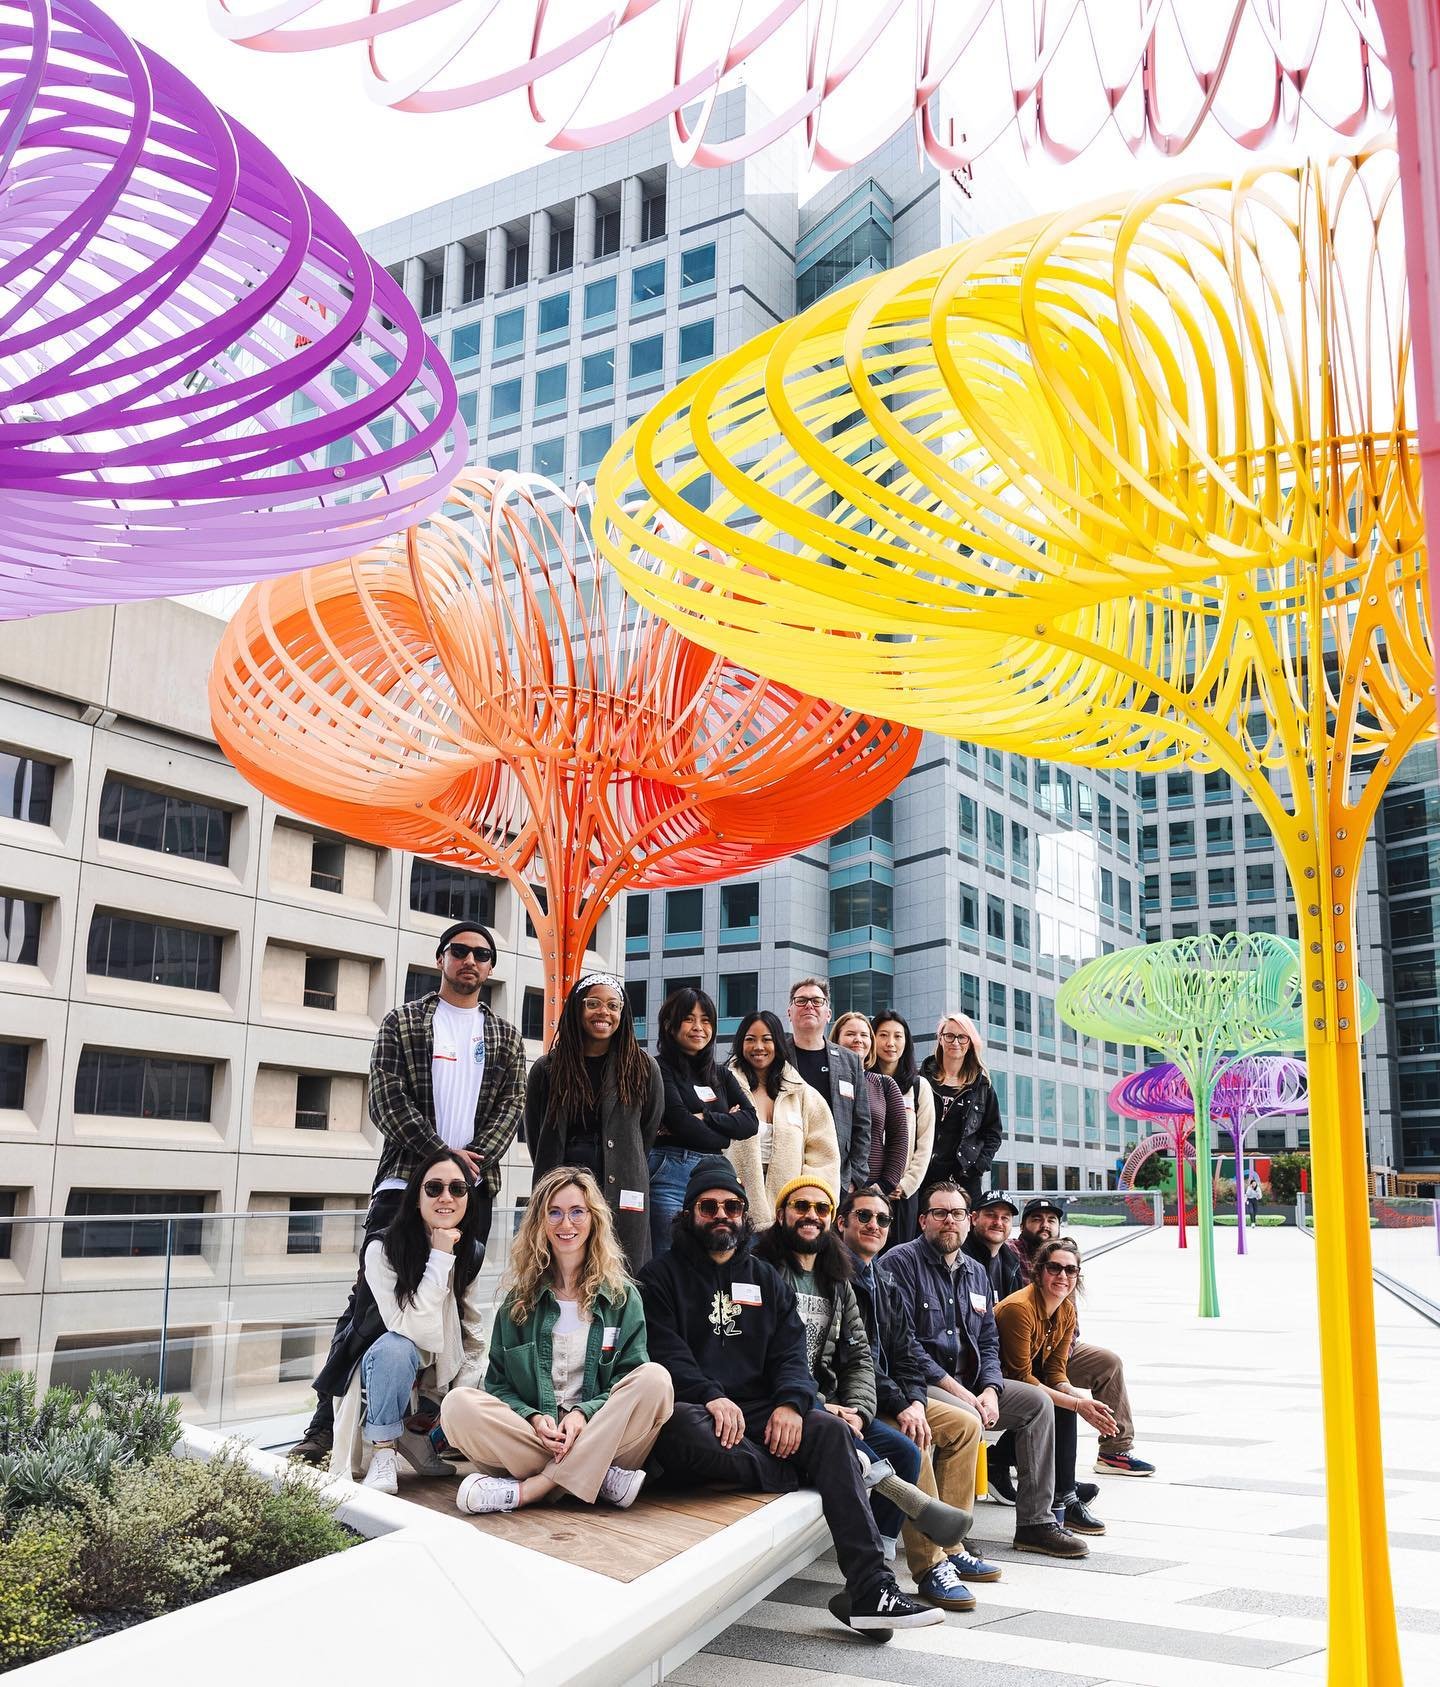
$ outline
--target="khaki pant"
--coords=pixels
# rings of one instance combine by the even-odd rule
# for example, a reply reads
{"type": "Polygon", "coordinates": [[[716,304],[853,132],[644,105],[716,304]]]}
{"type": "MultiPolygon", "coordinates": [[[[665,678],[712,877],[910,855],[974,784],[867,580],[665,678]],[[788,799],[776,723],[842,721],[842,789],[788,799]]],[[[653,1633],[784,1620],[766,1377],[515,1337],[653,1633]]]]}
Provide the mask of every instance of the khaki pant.
{"type": "MultiPolygon", "coordinates": [[[[933,1438],[932,1447],[925,1452],[916,1484],[928,1494],[962,1510],[974,1511],[977,1453],[983,1434],[979,1418],[957,1401],[937,1400],[932,1395],[926,1404],[926,1416],[933,1438]]],[[[909,1570],[916,1583],[946,1556],[946,1552],[907,1522],[901,1532],[909,1570]]]]}
{"type": "Polygon", "coordinates": [[[608,1469],[615,1464],[631,1470],[644,1463],[673,1408],[673,1386],[667,1370],[652,1362],[637,1367],[612,1388],[608,1401],[591,1417],[561,1462],[556,1463],[529,1422],[508,1405],[480,1389],[452,1390],[442,1401],[441,1420],[446,1436],[482,1473],[523,1479],[541,1474],[578,1500],[593,1504],[608,1469]]]}
{"type": "Polygon", "coordinates": [[[1073,1343],[1067,1363],[1067,1377],[1074,1386],[1089,1390],[1092,1396],[1110,1409],[1117,1422],[1117,1435],[1100,1439],[1099,1452],[1111,1455],[1131,1450],[1134,1438],[1132,1411],[1127,1392],[1122,1361],[1115,1352],[1081,1341],[1073,1343]]]}

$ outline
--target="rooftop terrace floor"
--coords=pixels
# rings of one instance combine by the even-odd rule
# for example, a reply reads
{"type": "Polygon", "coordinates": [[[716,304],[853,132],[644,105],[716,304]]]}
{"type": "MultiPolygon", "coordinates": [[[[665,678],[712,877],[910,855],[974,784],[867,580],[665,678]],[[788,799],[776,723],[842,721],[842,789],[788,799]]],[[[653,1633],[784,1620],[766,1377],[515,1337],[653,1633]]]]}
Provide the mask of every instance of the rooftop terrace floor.
{"type": "MultiPolygon", "coordinates": [[[[823,1607],[841,1578],[831,1555],[814,1562],[666,1679],[685,1687],[855,1687],[876,1681],[942,1687],[1056,1687],[1116,1683],[1164,1687],[1241,1687],[1261,1680],[1324,1679],[1326,1671],[1324,1473],[1312,1241],[1290,1228],[1252,1233],[1247,1257],[1235,1257],[1233,1231],[1217,1240],[1222,1317],[1203,1321],[1195,1315],[1197,1253],[1178,1251],[1173,1231],[1144,1236],[1092,1261],[1080,1320],[1085,1338],[1116,1349],[1125,1359],[1137,1429],[1136,1449],[1159,1467],[1145,1480],[1097,1476],[1102,1492],[1093,1507],[1109,1527],[1079,1567],[1010,1553],[1014,1510],[981,1503],[974,1544],[1004,1564],[1003,1581],[976,1589],[978,1610],[877,1645],[838,1629],[823,1607]]],[[[1407,1682],[1440,1682],[1440,1330],[1391,1295],[1376,1289],[1393,1573],[1407,1682]]],[[[1096,1440],[1081,1424],[1081,1473],[1088,1478],[1096,1440]]]]}

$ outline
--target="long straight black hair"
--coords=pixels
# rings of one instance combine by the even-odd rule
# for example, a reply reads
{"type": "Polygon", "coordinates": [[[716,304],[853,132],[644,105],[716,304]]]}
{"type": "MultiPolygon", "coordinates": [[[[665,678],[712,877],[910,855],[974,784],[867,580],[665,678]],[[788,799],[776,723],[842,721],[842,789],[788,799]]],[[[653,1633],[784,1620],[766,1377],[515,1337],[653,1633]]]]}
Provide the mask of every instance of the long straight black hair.
{"type": "Polygon", "coordinates": [[[466,1209],[459,1225],[460,1240],[454,1250],[455,1261],[450,1279],[457,1302],[462,1301],[467,1288],[478,1274],[485,1255],[478,1237],[484,1203],[479,1186],[475,1185],[452,1149],[445,1147],[435,1151],[416,1165],[406,1184],[399,1210],[383,1234],[382,1243],[386,1259],[396,1275],[396,1297],[401,1306],[412,1306],[431,1251],[428,1231],[419,1211],[422,1186],[438,1164],[447,1163],[454,1166],[459,1177],[471,1187],[466,1209]]]}
{"type": "Polygon", "coordinates": [[[751,1026],[758,1022],[767,1027],[775,1046],[775,1057],[764,1075],[763,1086],[772,1100],[778,1097],[783,1086],[783,1076],[787,1060],[787,1041],[785,1029],[776,1015],[767,1009],[748,1013],[741,1021],[735,1033],[732,1048],[732,1061],[742,1074],[753,1093],[757,1086],[757,1073],[745,1056],[743,1050],[745,1039],[751,1026]]]}
{"type": "Polygon", "coordinates": [[[919,1075],[915,1055],[914,1037],[906,1019],[894,1009],[885,1009],[875,1015],[872,1023],[874,1032],[878,1034],[880,1027],[887,1022],[897,1023],[904,1033],[905,1043],[893,1077],[903,1096],[913,1090],[919,1075]]]}
{"type": "Polygon", "coordinates": [[[726,1093],[716,1060],[716,1030],[718,1019],[714,1000],[702,990],[686,986],[674,991],[662,1004],[658,1018],[658,1060],[689,1079],[707,1085],[716,1091],[717,1098],[726,1093]],[[711,1032],[710,1042],[697,1054],[692,1055],[677,1042],[678,1029],[697,1006],[708,1021],[711,1032]]]}

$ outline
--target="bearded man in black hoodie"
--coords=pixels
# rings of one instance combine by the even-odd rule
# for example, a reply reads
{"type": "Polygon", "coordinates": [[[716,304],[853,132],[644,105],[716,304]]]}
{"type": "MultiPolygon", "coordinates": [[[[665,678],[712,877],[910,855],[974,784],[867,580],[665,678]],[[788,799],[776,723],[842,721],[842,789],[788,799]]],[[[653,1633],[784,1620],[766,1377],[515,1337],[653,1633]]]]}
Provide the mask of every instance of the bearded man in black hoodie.
{"type": "Polygon", "coordinates": [[[794,1291],[774,1267],[752,1255],[748,1201],[730,1162],[717,1158],[697,1164],[688,1182],[670,1251],[651,1260],[640,1273],[650,1357],[667,1368],[674,1383],[676,1404],[652,1455],[667,1480],[719,1484],[750,1491],[787,1492],[803,1485],[817,1490],[846,1584],[845,1594],[830,1609],[853,1628],[872,1632],[931,1625],[944,1614],[904,1595],[887,1567],[850,1431],[840,1419],[822,1409],[816,1395],[794,1291]]]}

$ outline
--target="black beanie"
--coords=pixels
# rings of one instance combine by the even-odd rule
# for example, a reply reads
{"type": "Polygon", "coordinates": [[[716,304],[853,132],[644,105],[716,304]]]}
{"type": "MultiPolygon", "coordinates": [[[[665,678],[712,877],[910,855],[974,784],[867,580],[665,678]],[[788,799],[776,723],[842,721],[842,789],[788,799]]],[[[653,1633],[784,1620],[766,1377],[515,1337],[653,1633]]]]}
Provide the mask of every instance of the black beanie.
{"type": "Polygon", "coordinates": [[[739,1197],[748,1209],[748,1199],[732,1164],[725,1157],[715,1156],[701,1161],[696,1165],[687,1182],[683,1205],[685,1209],[690,1209],[701,1194],[714,1189],[722,1189],[739,1197]]]}

